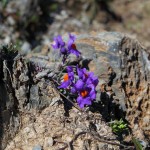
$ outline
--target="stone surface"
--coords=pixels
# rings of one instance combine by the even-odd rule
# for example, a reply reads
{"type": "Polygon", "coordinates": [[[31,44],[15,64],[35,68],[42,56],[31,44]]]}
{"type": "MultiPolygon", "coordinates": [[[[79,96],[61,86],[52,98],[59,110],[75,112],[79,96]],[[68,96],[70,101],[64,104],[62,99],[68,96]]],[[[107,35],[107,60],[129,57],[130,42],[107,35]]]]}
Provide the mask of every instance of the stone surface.
{"type": "MultiPolygon", "coordinates": [[[[62,100],[52,81],[47,77],[55,67],[54,75],[57,75],[57,70],[61,67],[59,64],[60,59],[57,54],[55,55],[51,47],[45,47],[38,53],[32,53],[26,57],[12,55],[9,59],[0,50],[0,91],[0,99],[1,105],[0,109],[1,125],[0,132],[2,133],[0,137],[0,149],[10,150],[16,148],[25,150],[27,149],[32,150],[34,146],[41,145],[44,150],[51,150],[64,147],[76,134],[82,131],[89,130],[90,128],[95,129],[100,136],[108,138],[117,138],[105,122],[122,117],[125,113],[125,117],[130,124],[132,133],[135,137],[148,143],[149,142],[150,132],[149,126],[150,122],[150,74],[149,63],[150,65],[149,55],[137,40],[131,38],[123,34],[114,32],[94,33],[88,34],[77,34],[77,48],[84,54],[80,60],[80,65],[94,72],[99,77],[100,82],[97,88],[97,99],[90,109],[87,109],[86,113],[82,113],[73,107],[68,107],[65,101],[62,100]],[[42,70],[50,69],[50,72],[43,71],[43,73],[38,74],[37,69],[39,70],[41,66],[42,70]],[[33,70],[33,64],[37,64],[36,70],[33,70]],[[48,140],[51,137],[54,141],[50,141],[50,146],[48,140]]],[[[92,136],[88,134],[80,135],[73,143],[75,149],[92,149],[96,148],[103,149],[119,149],[118,146],[105,143],[100,143],[94,140],[92,136]]],[[[71,56],[70,60],[74,62],[78,61],[71,56]]],[[[65,35],[64,39],[68,39],[65,35]]],[[[120,142],[115,139],[118,144],[120,142]]]]}
{"type": "Polygon", "coordinates": [[[28,42],[24,42],[21,47],[21,54],[24,55],[25,55],[31,52],[31,46],[28,42]]]}
{"type": "Polygon", "coordinates": [[[42,150],[42,147],[39,145],[35,146],[34,146],[32,150],[42,150]]]}
{"type": "Polygon", "coordinates": [[[99,77],[102,83],[100,86],[105,85],[105,89],[101,89],[101,94],[106,93],[110,99],[108,100],[117,101],[122,109],[126,113],[125,117],[129,122],[134,136],[140,138],[145,139],[145,134],[149,140],[150,134],[150,92],[149,87],[150,89],[150,68],[149,70],[150,62],[149,55],[146,50],[138,41],[127,36],[119,33],[114,32],[110,33],[109,31],[105,33],[94,33],[91,35],[77,35],[78,39],[77,44],[78,44],[78,48],[83,54],[87,58],[93,59],[88,65],[90,71],[94,71],[99,77]],[[137,126],[137,128],[133,127],[137,126]]]}
{"type": "MultiPolygon", "coordinates": [[[[64,116],[65,112],[64,108],[61,104],[58,108],[58,106],[50,106],[44,109],[40,114],[36,115],[27,114],[22,116],[22,127],[18,134],[13,138],[13,142],[9,143],[5,150],[9,150],[13,149],[13,145],[15,145],[15,149],[20,147],[24,150],[28,149],[29,150],[33,150],[33,146],[35,149],[35,145],[40,145],[42,146],[44,150],[55,150],[64,147],[65,143],[71,141],[75,134],[76,134],[89,128],[91,123],[97,122],[96,123],[97,129],[97,133],[98,133],[106,138],[115,138],[115,135],[112,134],[111,128],[106,125],[104,121],[101,120],[101,115],[97,113],[93,113],[89,112],[87,116],[87,114],[83,114],[74,108],[70,110],[69,114],[70,116],[68,117],[64,116]],[[29,116],[30,120],[26,120],[29,116]],[[35,121],[30,121],[33,120],[35,121]]],[[[85,146],[84,140],[89,139],[86,145],[90,143],[91,150],[93,147],[99,143],[91,139],[90,135],[86,134],[78,137],[74,142],[74,149],[76,150],[81,149],[85,146]]],[[[101,144],[103,145],[99,144],[99,146],[104,147],[108,146],[108,149],[112,148],[112,147],[117,150],[119,146],[114,146],[103,143],[101,144]]],[[[119,142],[116,140],[112,142],[119,142]]]]}

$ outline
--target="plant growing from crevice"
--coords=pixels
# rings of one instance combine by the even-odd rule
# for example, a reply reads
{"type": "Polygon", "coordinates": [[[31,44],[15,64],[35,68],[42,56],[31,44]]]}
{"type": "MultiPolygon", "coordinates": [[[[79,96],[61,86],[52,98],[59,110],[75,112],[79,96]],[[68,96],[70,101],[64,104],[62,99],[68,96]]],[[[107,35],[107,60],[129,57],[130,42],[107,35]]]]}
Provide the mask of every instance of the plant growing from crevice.
{"type": "Polygon", "coordinates": [[[85,107],[87,105],[91,105],[92,103],[96,98],[96,87],[99,81],[97,77],[95,76],[93,72],[89,72],[85,69],[87,68],[81,68],[79,64],[75,65],[68,65],[68,56],[72,54],[76,56],[77,58],[81,57],[81,52],[77,50],[77,48],[75,44],[75,36],[71,34],[69,34],[69,37],[68,42],[64,42],[61,36],[60,35],[54,38],[54,42],[53,42],[52,46],[54,49],[55,50],[59,50],[60,56],[61,58],[62,56],[62,66],[63,64],[62,70],[64,70],[65,71],[60,71],[62,74],[58,76],[60,78],[56,80],[61,84],[58,87],[58,89],[63,89],[63,92],[67,93],[67,96],[74,97],[76,100],[78,104],[81,109],[85,107]]]}
{"type": "Polygon", "coordinates": [[[127,123],[124,122],[126,121],[123,121],[122,117],[120,120],[116,120],[109,123],[110,127],[111,127],[113,132],[118,135],[122,134],[124,132],[129,130],[127,123]]]}

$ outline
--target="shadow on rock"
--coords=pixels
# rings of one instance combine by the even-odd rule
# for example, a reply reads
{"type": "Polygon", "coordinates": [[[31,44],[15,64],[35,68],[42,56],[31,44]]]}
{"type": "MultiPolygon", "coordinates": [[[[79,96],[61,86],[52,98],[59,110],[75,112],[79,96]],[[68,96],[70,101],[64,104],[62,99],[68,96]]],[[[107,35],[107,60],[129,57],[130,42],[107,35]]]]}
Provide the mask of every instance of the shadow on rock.
{"type": "Polygon", "coordinates": [[[99,92],[101,93],[97,93],[97,94],[99,98],[99,99],[96,100],[90,108],[91,111],[94,112],[99,112],[102,116],[105,121],[108,122],[115,120],[118,120],[122,118],[124,119],[125,115],[125,114],[121,108],[120,110],[119,104],[117,104],[113,98],[112,94],[111,96],[106,93],[108,92],[99,92]]]}

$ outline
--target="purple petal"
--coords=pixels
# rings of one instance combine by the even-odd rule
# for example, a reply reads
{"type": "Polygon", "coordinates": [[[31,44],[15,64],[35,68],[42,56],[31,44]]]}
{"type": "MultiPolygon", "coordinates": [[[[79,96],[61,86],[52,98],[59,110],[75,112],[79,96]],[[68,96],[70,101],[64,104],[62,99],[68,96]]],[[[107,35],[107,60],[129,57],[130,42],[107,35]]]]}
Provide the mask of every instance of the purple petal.
{"type": "Polygon", "coordinates": [[[65,46],[65,42],[63,41],[61,36],[59,34],[58,36],[54,38],[54,43],[53,41],[52,47],[55,49],[61,48],[65,46]]]}
{"type": "Polygon", "coordinates": [[[72,44],[75,42],[69,39],[68,42],[68,49],[69,51],[72,47],[72,44]]]}
{"type": "Polygon", "coordinates": [[[83,101],[82,103],[83,99],[80,95],[77,99],[77,102],[80,108],[84,108],[84,104],[83,101]]]}
{"type": "Polygon", "coordinates": [[[86,89],[90,94],[91,91],[95,91],[95,86],[92,84],[87,84],[86,89]]]}
{"type": "Polygon", "coordinates": [[[64,81],[66,82],[62,82],[60,86],[57,88],[66,88],[70,85],[70,81],[64,81]]]}
{"type": "Polygon", "coordinates": [[[77,68],[77,72],[80,79],[82,79],[83,75],[83,73],[82,69],[78,68],[78,65],[77,68]]]}
{"type": "Polygon", "coordinates": [[[77,92],[75,88],[73,86],[71,89],[71,93],[75,94],[77,92]]]}
{"type": "Polygon", "coordinates": [[[80,69],[79,67],[77,71],[78,72],[79,78],[83,80],[85,83],[87,79],[88,78],[88,74],[86,70],[86,68],[80,69]]]}
{"type": "Polygon", "coordinates": [[[78,80],[75,85],[75,88],[79,91],[81,91],[82,90],[84,86],[84,82],[82,80],[78,80]]]}
{"type": "Polygon", "coordinates": [[[91,79],[94,75],[94,73],[93,72],[89,72],[88,74],[90,78],[91,76],[91,79]]]}
{"type": "Polygon", "coordinates": [[[63,46],[60,50],[61,54],[67,54],[67,49],[64,47],[63,46]]]}
{"type": "Polygon", "coordinates": [[[74,69],[70,66],[67,67],[67,72],[72,72],[73,70],[74,69]]]}
{"type": "Polygon", "coordinates": [[[91,99],[92,100],[96,99],[96,92],[95,91],[91,91],[89,95],[91,99]]]}
{"type": "Polygon", "coordinates": [[[76,38],[75,35],[69,34],[69,39],[73,41],[74,42],[76,38]]]}
{"type": "Polygon", "coordinates": [[[61,36],[59,34],[57,37],[57,40],[61,47],[65,46],[65,42],[63,41],[61,36]]]}
{"type": "Polygon", "coordinates": [[[86,84],[94,84],[92,85],[97,86],[99,81],[97,77],[93,75],[95,74],[93,72],[89,72],[88,74],[88,78],[86,82],[88,83],[86,84]]]}
{"type": "Polygon", "coordinates": [[[68,47],[68,49],[70,49],[75,40],[76,39],[74,35],[69,34],[68,47]]]}
{"type": "Polygon", "coordinates": [[[84,97],[84,104],[89,105],[91,105],[92,104],[91,99],[90,97],[86,97],[85,99],[84,97]]]}
{"type": "Polygon", "coordinates": [[[68,72],[69,80],[72,81],[74,80],[74,72],[68,72]]]}
{"type": "Polygon", "coordinates": [[[57,38],[54,38],[54,42],[51,44],[54,49],[58,49],[59,48],[59,44],[58,43],[57,38]]]}
{"type": "Polygon", "coordinates": [[[82,98],[80,95],[77,99],[78,104],[80,108],[84,108],[85,105],[91,105],[92,103],[90,97],[82,98]]]}
{"type": "Polygon", "coordinates": [[[93,83],[96,87],[97,86],[99,81],[97,77],[94,77],[93,79],[93,83]]]}
{"type": "Polygon", "coordinates": [[[81,54],[82,53],[77,50],[72,48],[68,51],[71,53],[77,56],[78,57],[81,55],[81,54]]]}

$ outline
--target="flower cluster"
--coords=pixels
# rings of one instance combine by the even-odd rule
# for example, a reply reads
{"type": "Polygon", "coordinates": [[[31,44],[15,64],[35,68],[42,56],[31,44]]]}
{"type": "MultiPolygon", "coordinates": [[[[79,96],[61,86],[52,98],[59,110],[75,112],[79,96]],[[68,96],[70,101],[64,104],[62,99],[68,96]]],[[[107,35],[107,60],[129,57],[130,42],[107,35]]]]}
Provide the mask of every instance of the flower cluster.
{"type": "MultiPolygon", "coordinates": [[[[91,105],[92,103],[96,98],[96,87],[98,83],[99,82],[97,77],[95,76],[93,72],[89,72],[84,68],[80,68],[78,65],[73,67],[71,66],[67,66],[66,71],[66,72],[63,76],[63,80],[58,88],[66,89],[70,91],[71,94],[77,95],[77,102],[80,108],[84,108],[87,105],[91,105]]],[[[60,51],[60,53],[63,57],[63,61],[64,63],[70,53],[74,54],[78,57],[79,57],[81,53],[76,49],[76,45],[74,44],[75,38],[76,37],[70,34],[69,35],[69,39],[67,43],[67,44],[63,41],[61,36],[56,36],[58,37],[54,38],[54,41],[52,45],[54,49],[59,49],[60,51]]]]}
{"type": "Polygon", "coordinates": [[[82,54],[78,51],[74,42],[75,42],[75,36],[70,34],[69,35],[69,39],[67,43],[67,45],[63,40],[62,38],[59,34],[58,36],[54,38],[54,42],[53,42],[52,46],[55,50],[58,49],[60,50],[60,55],[64,56],[63,57],[63,63],[65,62],[69,54],[73,54],[77,56],[78,57],[82,54]]]}
{"type": "Polygon", "coordinates": [[[77,102],[80,107],[80,108],[84,108],[85,105],[91,105],[92,103],[92,101],[94,101],[96,97],[96,87],[98,83],[99,82],[97,77],[95,76],[93,72],[86,72],[88,71],[84,68],[82,69],[77,66],[76,69],[77,75],[75,78],[75,74],[72,67],[70,66],[67,67],[67,72],[63,77],[63,81],[59,87],[60,88],[69,89],[71,93],[78,95],[77,100],[77,102]]]}
{"type": "Polygon", "coordinates": [[[78,95],[77,101],[79,106],[81,107],[79,108],[83,108],[86,105],[91,105],[93,100],[97,99],[96,98],[96,87],[98,83],[99,82],[97,77],[96,76],[95,77],[93,72],[87,72],[85,68],[82,69],[77,67],[77,69],[78,79],[71,89],[72,94],[73,93],[77,93],[78,95]]]}

